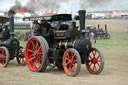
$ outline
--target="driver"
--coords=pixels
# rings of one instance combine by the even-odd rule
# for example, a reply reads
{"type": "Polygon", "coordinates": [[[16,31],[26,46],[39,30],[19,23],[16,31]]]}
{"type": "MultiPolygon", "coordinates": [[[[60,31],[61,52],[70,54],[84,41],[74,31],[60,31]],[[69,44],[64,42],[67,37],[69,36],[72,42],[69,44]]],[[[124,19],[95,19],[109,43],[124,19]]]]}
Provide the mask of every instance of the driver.
{"type": "Polygon", "coordinates": [[[40,26],[41,30],[41,34],[44,35],[48,34],[49,30],[50,30],[51,26],[47,21],[48,20],[42,20],[40,26]]]}
{"type": "Polygon", "coordinates": [[[32,36],[37,35],[38,31],[37,33],[39,26],[38,20],[34,20],[32,24],[31,23],[31,28],[30,29],[32,33],[32,36]]]}

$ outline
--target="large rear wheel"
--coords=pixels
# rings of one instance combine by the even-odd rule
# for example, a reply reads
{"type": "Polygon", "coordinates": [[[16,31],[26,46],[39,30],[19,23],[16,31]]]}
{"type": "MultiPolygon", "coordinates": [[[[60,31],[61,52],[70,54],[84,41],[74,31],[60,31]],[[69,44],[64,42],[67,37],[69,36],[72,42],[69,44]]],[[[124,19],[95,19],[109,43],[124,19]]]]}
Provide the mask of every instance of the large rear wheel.
{"type": "Polygon", "coordinates": [[[80,56],[78,52],[78,51],[73,48],[69,48],[71,49],[67,49],[64,54],[63,59],[63,64],[65,72],[70,76],[76,77],[74,76],[78,75],[79,72],[81,68],[81,61],[80,56]]]}
{"type": "Polygon", "coordinates": [[[7,67],[8,64],[10,59],[9,52],[7,48],[5,47],[0,47],[0,67],[7,67]]]}
{"type": "Polygon", "coordinates": [[[88,59],[86,63],[87,68],[89,72],[93,74],[97,74],[101,73],[104,67],[104,57],[102,53],[99,49],[95,48],[92,48],[91,52],[89,54],[88,59]]]}
{"type": "Polygon", "coordinates": [[[31,71],[40,72],[40,71],[44,71],[46,69],[48,62],[47,58],[48,60],[48,53],[47,55],[49,47],[48,46],[47,42],[43,37],[39,36],[33,36],[35,37],[31,37],[26,46],[25,55],[27,64],[31,71]]]}

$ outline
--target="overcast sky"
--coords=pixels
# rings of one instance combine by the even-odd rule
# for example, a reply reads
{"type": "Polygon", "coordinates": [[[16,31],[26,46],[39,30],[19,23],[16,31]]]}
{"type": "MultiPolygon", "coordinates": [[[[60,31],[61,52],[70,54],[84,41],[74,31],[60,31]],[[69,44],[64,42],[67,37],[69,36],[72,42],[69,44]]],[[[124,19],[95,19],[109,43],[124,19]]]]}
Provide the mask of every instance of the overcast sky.
{"type": "MultiPolygon", "coordinates": [[[[96,11],[101,10],[99,11],[106,10],[128,10],[128,0],[112,0],[111,2],[104,6],[100,7],[100,6],[94,8],[90,8],[86,9],[89,10],[94,11],[92,10],[96,11]]],[[[13,6],[15,2],[15,0],[0,0],[0,11],[7,10],[9,10],[11,6],[13,6]]],[[[71,5],[69,6],[66,5],[66,6],[61,7],[62,11],[64,9],[71,9],[71,5]]],[[[22,5],[24,5],[29,1],[27,0],[18,0],[21,1],[22,5]]],[[[51,0],[47,0],[49,1],[51,0]]]]}

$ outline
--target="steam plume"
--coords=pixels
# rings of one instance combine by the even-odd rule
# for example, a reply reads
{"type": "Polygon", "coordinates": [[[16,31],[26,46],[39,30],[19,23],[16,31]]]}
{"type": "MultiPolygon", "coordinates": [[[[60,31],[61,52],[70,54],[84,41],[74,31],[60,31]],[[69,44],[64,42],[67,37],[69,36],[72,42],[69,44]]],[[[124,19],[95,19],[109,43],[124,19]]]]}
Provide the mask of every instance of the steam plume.
{"type": "Polygon", "coordinates": [[[15,5],[10,8],[11,9],[15,11],[16,13],[16,9],[17,10],[22,8],[22,5],[20,1],[16,0],[15,1],[15,5]]]}
{"type": "Polygon", "coordinates": [[[29,2],[27,4],[27,8],[30,9],[35,10],[39,10],[43,8],[48,9],[59,9],[62,3],[68,3],[69,0],[29,0],[29,2]]]}
{"type": "Polygon", "coordinates": [[[66,3],[67,7],[69,5],[72,5],[72,7],[70,6],[71,8],[68,9],[73,10],[78,10],[78,8],[81,9],[85,9],[99,7],[106,6],[111,2],[109,1],[114,1],[112,0],[29,0],[27,4],[25,5],[27,6],[22,6],[21,2],[18,0],[16,0],[15,3],[15,5],[10,8],[14,10],[15,10],[15,11],[22,8],[27,8],[28,10],[39,11],[42,9],[60,9],[63,3],[66,3]],[[69,3],[73,3],[74,4],[69,4],[69,3]]]}

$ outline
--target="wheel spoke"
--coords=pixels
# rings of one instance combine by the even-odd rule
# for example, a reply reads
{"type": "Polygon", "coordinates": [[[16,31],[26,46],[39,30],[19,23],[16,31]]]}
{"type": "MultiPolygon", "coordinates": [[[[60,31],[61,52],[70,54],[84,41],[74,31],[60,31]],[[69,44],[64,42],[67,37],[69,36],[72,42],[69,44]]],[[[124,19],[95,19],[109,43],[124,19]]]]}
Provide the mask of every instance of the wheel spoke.
{"type": "Polygon", "coordinates": [[[36,42],[36,46],[38,49],[39,45],[38,41],[36,41],[36,42]]]}
{"type": "Polygon", "coordinates": [[[90,62],[92,63],[88,66],[90,66],[94,63],[90,62]]]}
{"type": "Polygon", "coordinates": [[[24,59],[22,59],[21,62],[21,64],[24,64],[24,59]]]}
{"type": "Polygon", "coordinates": [[[19,61],[21,61],[21,58],[19,58],[19,61]]]}
{"type": "Polygon", "coordinates": [[[31,42],[33,46],[34,50],[37,50],[35,44],[32,42],[31,42]]]}
{"type": "Polygon", "coordinates": [[[93,73],[95,69],[95,63],[93,67],[93,73]]]}
{"type": "Polygon", "coordinates": [[[2,55],[4,55],[4,50],[2,50],[2,55]]]}
{"type": "Polygon", "coordinates": [[[29,59],[29,62],[33,60],[34,59],[36,58],[34,57],[33,57],[29,59]]]}
{"type": "Polygon", "coordinates": [[[74,72],[76,72],[76,67],[78,67],[74,64],[73,63],[74,72]]]}
{"type": "Polygon", "coordinates": [[[25,64],[24,58],[21,58],[21,64],[25,64]]]}
{"type": "Polygon", "coordinates": [[[66,63],[63,65],[67,65],[66,66],[70,63],[66,63]]]}
{"type": "Polygon", "coordinates": [[[28,51],[33,53],[34,51],[30,49],[28,49],[28,51]]]}
{"type": "Polygon", "coordinates": [[[69,58],[65,57],[66,60],[71,61],[69,58]]]}
{"type": "Polygon", "coordinates": [[[7,62],[3,62],[6,60],[2,59],[2,63],[3,65],[7,62]]]}
{"type": "Polygon", "coordinates": [[[77,60],[73,60],[73,63],[77,63],[77,60]]]}
{"type": "Polygon", "coordinates": [[[100,55],[96,58],[99,59],[100,55]]]}
{"type": "Polygon", "coordinates": [[[95,71],[97,72],[98,71],[95,65],[95,71]]]}
{"type": "Polygon", "coordinates": [[[89,54],[89,57],[92,61],[92,58],[89,54]]]}
{"type": "Polygon", "coordinates": [[[41,55],[43,54],[39,52],[36,54],[41,55]]]}
{"type": "Polygon", "coordinates": [[[66,54],[66,55],[69,60],[70,58],[69,53],[66,54]]]}
{"type": "Polygon", "coordinates": [[[97,62],[101,62],[101,60],[97,60],[97,62]]]}
{"type": "Polygon", "coordinates": [[[40,66],[40,62],[38,62],[38,69],[40,66]]]}
{"type": "Polygon", "coordinates": [[[67,64],[68,65],[72,62],[70,61],[68,61],[67,64]]]}
{"type": "Polygon", "coordinates": [[[70,73],[71,71],[71,69],[72,65],[70,63],[69,68],[70,73]]]}
{"type": "Polygon", "coordinates": [[[39,61],[42,61],[42,58],[40,56],[38,57],[39,61]]]}
{"type": "Polygon", "coordinates": [[[71,53],[72,61],[74,59],[75,55],[72,51],[71,53]]]}
{"type": "Polygon", "coordinates": [[[33,67],[35,67],[36,61],[36,59],[34,59],[33,63],[33,67]]]}
{"type": "Polygon", "coordinates": [[[100,65],[97,61],[97,64],[100,68],[100,65]]]}
{"type": "Polygon", "coordinates": [[[41,46],[37,49],[39,53],[40,49],[41,51],[41,46]]]}
{"type": "Polygon", "coordinates": [[[93,58],[95,58],[96,52],[95,50],[95,54],[92,50],[93,58]]]}
{"type": "Polygon", "coordinates": [[[31,54],[30,57],[34,57],[34,54],[31,54]]]}

